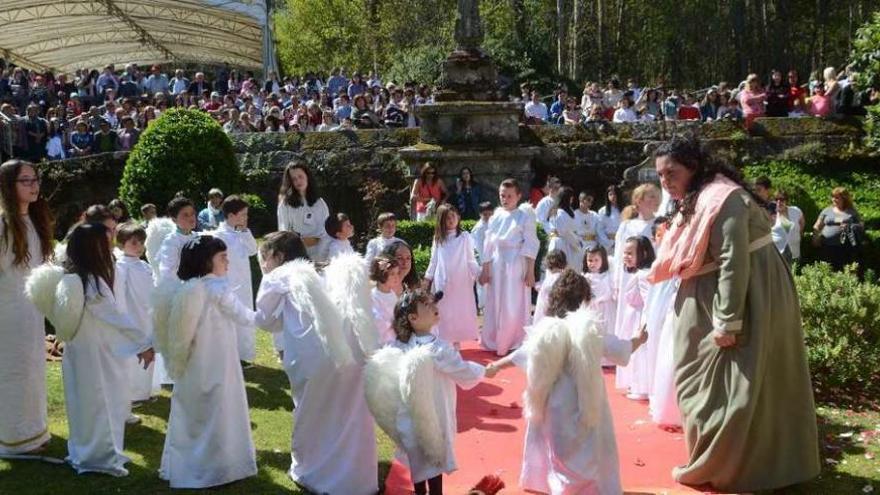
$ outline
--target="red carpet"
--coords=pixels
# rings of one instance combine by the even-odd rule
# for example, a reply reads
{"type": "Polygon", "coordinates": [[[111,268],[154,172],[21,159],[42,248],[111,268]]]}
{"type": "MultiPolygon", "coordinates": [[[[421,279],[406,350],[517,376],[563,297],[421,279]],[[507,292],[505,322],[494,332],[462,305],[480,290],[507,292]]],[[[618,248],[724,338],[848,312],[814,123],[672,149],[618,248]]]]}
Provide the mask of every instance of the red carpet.
{"type": "MultiPolygon", "coordinates": [[[[518,487],[525,425],[522,416],[522,395],[525,385],[525,375],[520,369],[513,368],[500,372],[494,379],[486,380],[470,391],[458,391],[458,434],[456,438],[456,459],[460,470],[444,478],[444,492],[453,495],[464,494],[486,474],[497,474],[504,480],[506,487],[501,494],[517,494],[526,493],[518,487]]],[[[663,430],[651,423],[646,402],[636,402],[629,400],[613,389],[614,372],[606,372],[605,380],[613,415],[620,460],[620,469],[626,493],[663,493],[667,494],[699,492],[675,483],[670,474],[673,466],[685,462],[687,457],[682,434],[663,430]]],[[[386,481],[385,491],[387,495],[412,494],[412,486],[407,469],[395,461],[386,481]]],[[[465,343],[462,352],[464,358],[485,364],[494,359],[494,354],[479,350],[476,343],[465,343]]]]}

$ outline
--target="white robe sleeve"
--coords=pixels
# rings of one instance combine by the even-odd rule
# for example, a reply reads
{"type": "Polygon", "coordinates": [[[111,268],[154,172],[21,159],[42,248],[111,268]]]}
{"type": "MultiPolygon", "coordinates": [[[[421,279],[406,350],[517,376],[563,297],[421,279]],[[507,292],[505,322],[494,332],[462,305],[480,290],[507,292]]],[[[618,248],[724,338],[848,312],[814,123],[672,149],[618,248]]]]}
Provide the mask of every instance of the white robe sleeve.
{"type": "Polygon", "coordinates": [[[603,348],[602,355],[614,364],[620,366],[625,366],[628,364],[632,350],[632,342],[628,339],[621,339],[612,334],[603,334],[603,348]]]}
{"type": "Polygon", "coordinates": [[[256,304],[255,325],[263,329],[272,333],[280,333],[283,329],[283,319],[282,317],[284,306],[286,302],[286,291],[281,282],[268,277],[264,277],[259,288],[256,300],[256,304]]]}
{"type": "Polygon", "coordinates": [[[240,232],[240,239],[242,242],[243,248],[249,258],[258,254],[258,244],[252,233],[249,229],[245,229],[244,231],[240,232]]]}
{"type": "Polygon", "coordinates": [[[425,272],[424,278],[434,281],[435,277],[435,273],[437,269],[438,261],[438,257],[440,256],[438,243],[434,240],[431,247],[431,254],[429,264],[425,272]]]}
{"type": "Polygon", "coordinates": [[[596,215],[592,215],[595,222],[594,229],[596,233],[598,243],[607,250],[609,249],[612,243],[611,239],[608,238],[605,227],[600,218],[596,215]]]}
{"type": "Polygon", "coordinates": [[[642,271],[639,271],[635,276],[631,277],[624,296],[626,303],[637,309],[643,309],[647,298],[647,294],[650,289],[650,283],[642,271]]]}
{"type": "Polygon", "coordinates": [[[152,347],[152,340],[147,334],[145,330],[138,327],[129,315],[120,311],[115,298],[107,285],[101,282],[101,294],[90,298],[86,305],[86,309],[94,317],[104,323],[118,330],[121,339],[113,339],[112,352],[118,356],[130,356],[138,354],[152,347]]]}
{"type": "Polygon", "coordinates": [[[467,260],[467,264],[472,280],[476,281],[480,273],[481,269],[476,257],[473,237],[467,233],[463,233],[466,237],[464,242],[465,248],[465,255],[467,260]]]}
{"type": "Polygon", "coordinates": [[[129,282],[128,278],[128,267],[121,263],[117,263],[115,266],[114,283],[114,291],[116,303],[120,313],[127,314],[127,299],[125,296],[129,282]]]}
{"type": "Polygon", "coordinates": [[[245,326],[250,326],[254,325],[255,317],[255,312],[244,305],[226,283],[225,285],[209,286],[209,293],[211,300],[217,304],[221,314],[227,317],[235,324],[245,326]]]}
{"type": "Polygon", "coordinates": [[[524,215],[525,219],[522,229],[524,239],[520,251],[520,255],[526,258],[536,260],[540,245],[537,235],[537,229],[534,217],[531,215],[524,215]]]}
{"type": "Polygon", "coordinates": [[[482,380],[485,375],[485,368],[481,365],[477,363],[464,360],[459,352],[450,344],[442,341],[434,353],[434,361],[435,369],[449,378],[453,381],[461,388],[467,390],[473,388],[482,380]]]}
{"type": "Polygon", "coordinates": [[[284,203],[283,199],[279,199],[279,203],[277,209],[278,231],[290,231],[292,227],[290,219],[288,215],[289,211],[289,207],[284,203]]]}
{"type": "Polygon", "coordinates": [[[177,243],[172,241],[171,239],[167,239],[162,245],[158,254],[159,262],[159,279],[164,280],[169,278],[176,279],[180,262],[181,250],[177,243]]]}

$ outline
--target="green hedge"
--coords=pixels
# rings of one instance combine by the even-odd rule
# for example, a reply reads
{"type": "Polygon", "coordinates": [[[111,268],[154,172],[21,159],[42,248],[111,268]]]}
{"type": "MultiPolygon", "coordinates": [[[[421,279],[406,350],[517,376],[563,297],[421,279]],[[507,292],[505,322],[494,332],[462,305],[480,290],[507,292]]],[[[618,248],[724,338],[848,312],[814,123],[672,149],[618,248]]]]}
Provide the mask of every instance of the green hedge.
{"type": "Polygon", "coordinates": [[[860,281],[851,267],[845,272],[834,272],[825,262],[803,267],[794,278],[800,300],[802,318],[814,386],[820,395],[827,394],[846,389],[864,391],[869,387],[875,390],[879,387],[876,379],[880,376],[880,352],[876,349],[880,341],[880,288],[873,273],[868,275],[865,281],[860,281]]]}
{"type": "Polygon", "coordinates": [[[130,153],[124,169],[118,195],[125,203],[130,212],[137,213],[143,203],[155,203],[161,210],[179,191],[197,203],[201,203],[210,188],[216,187],[228,194],[241,190],[241,175],[231,141],[216,121],[204,112],[181,109],[169,109],[148,127],[130,153]]]}

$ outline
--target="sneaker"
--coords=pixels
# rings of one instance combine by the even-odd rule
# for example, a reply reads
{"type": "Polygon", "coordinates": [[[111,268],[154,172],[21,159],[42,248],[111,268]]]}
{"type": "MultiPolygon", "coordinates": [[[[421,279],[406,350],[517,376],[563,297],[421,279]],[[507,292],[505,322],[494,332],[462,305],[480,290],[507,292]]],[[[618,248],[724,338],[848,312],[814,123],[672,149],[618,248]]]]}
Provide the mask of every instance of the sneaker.
{"type": "Polygon", "coordinates": [[[131,414],[125,421],[126,425],[138,425],[142,423],[142,419],[141,417],[137,415],[131,414]]]}

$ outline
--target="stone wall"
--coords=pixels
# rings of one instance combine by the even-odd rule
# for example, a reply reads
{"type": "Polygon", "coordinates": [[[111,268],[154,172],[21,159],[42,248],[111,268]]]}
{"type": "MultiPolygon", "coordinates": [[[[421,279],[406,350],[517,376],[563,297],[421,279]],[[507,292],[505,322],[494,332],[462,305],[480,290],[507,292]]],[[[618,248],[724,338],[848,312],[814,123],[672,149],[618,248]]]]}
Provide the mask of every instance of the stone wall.
{"type": "MultiPolygon", "coordinates": [[[[555,173],[578,190],[602,191],[609,184],[621,182],[625,175],[632,182],[651,178],[651,167],[643,167],[653,146],[676,135],[696,135],[711,148],[739,163],[785,157],[797,157],[799,153],[838,155],[859,146],[862,133],[860,120],[786,119],[769,118],[757,120],[750,133],[735,123],[664,122],[583,126],[520,127],[520,146],[538,150],[532,161],[533,174],[555,173]]],[[[292,161],[304,161],[310,165],[322,187],[322,194],[334,210],[344,211],[352,216],[360,233],[366,232],[378,212],[389,210],[405,215],[413,171],[401,160],[400,148],[420,145],[418,129],[386,129],[363,131],[293,134],[244,134],[232,138],[247,184],[247,192],[260,195],[268,206],[268,211],[253,212],[255,229],[259,234],[272,230],[275,220],[276,195],[284,167],[292,161]]],[[[66,228],[81,209],[90,204],[107,201],[115,196],[126,154],[115,153],[49,163],[44,187],[59,216],[60,229],[66,228]]],[[[453,192],[456,170],[451,168],[439,171],[453,192]]],[[[488,176],[497,177],[503,172],[494,165],[488,176]]],[[[480,179],[481,171],[475,166],[475,175],[480,179]]],[[[467,153],[469,149],[463,148],[455,152],[467,153]]]]}

